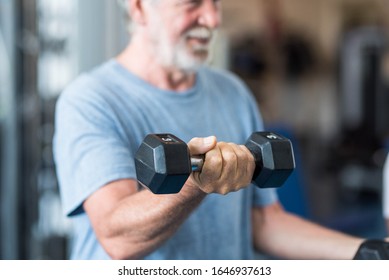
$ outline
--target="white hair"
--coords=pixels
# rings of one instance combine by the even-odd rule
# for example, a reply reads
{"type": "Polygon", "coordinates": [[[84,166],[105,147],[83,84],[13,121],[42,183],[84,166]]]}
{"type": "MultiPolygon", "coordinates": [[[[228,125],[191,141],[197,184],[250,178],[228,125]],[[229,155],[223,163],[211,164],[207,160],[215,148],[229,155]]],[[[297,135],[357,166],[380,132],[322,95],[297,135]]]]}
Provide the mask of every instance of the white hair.
{"type": "MultiPolygon", "coordinates": [[[[129,0],[117,0],[117,2],[124,15],[126,21],[127,29],[131,34],[134,30],[135,29],[135,25],[131,18],[129,14],[129,0]]],[[[160,0],[143,0],[141,1],[145,1],[153,3],[158,1],[160,0]]]]}

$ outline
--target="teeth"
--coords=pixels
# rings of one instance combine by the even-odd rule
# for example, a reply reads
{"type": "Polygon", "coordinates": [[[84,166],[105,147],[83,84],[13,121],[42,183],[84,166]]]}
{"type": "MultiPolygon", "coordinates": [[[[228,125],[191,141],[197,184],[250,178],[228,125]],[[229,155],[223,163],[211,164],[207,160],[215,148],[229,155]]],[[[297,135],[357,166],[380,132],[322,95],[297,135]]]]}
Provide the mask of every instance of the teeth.
{"type": "Polygon", "coordinates": [[[196,27],[198,28],[191,29],[187,34],[188,37],[203,39],[210,39],[212,35],[212,33],[209,29],[202,27],[196,27]]]}
{"type": "Polygon", "coordinates": [[[198,52],[202,52],[209,51],[209,47],[208,46],[204,46],[198,45],[197,46],[193,46],[193,51],[198,52]]]}

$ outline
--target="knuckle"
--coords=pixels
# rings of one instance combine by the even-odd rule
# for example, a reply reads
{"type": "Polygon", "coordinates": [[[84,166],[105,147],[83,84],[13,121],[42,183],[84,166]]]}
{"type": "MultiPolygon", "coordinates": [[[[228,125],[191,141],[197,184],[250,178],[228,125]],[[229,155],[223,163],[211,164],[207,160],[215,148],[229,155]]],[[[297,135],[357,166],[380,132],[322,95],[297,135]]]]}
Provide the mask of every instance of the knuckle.
{"type": "Polygon", "coordinates": [[[222,163],[223,162],[221,157],[216,155],[215,156],[211,156],[208,158],[206,158],[207,163],[214,168],[216,166],[220,166],[222,163]]]}
{"type": "Polygon", "coordinates": [[[219,189],[218,193],[222,195],[225,195],[229,193],[230,192],[228,187],[224,185],[219,189]]]}
{"type": "Polygon", "coordinates": [[[249,157],[246,153],[241,150],[237,152],[237,155],[238,157],[241,161],[242,162],[246,165],[249,163],[249,157]]]}
{"type": "Polygon", "coordinates": [[[241,145],[239,150],[240,150],[241,155],[242,153],[242,158],[243,156],[246,160],[250,160],[252,158],[252,154],[251,153],[245,146],[241,145]]]}
{"type": "Polygon", "coordinates": [[[237,155],[234,151],[230,150],[227,150],[223,152],[223,156],[224,160],[228,163],[231,163],[237,161],[237,155]]]}
{"type": "Polygon", "coordinates": [[[228,193],[228,191],[227,190],[223,190],[219,193],[222,195],[227,195],[228,193]]]}

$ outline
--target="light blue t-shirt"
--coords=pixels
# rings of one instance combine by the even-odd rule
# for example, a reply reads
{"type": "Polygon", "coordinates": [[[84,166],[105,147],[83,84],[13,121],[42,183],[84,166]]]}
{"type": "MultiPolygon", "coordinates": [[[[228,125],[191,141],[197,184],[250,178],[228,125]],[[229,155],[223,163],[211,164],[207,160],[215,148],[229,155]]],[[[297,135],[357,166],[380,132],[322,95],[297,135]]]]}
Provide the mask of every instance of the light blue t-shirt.
{"type": "MultiPolygon", "coordinates": [[[[243,144],[252,132],[263,130],[263,125],[254,99],[242,82],[230,73],[203,67],[198,71],[194,87],[181,93],[158,89],[128,71],[113,59],[88,73],[83,75],[66,88],[57,102],[55,124],[54,153],[64,213],[72,219],[74,232],[71,259],[108,259],[109,257],[98,242],[82,205],[86,198],[104,185],[115,180],[127,178],[136,179],[134,163],[134,155],[145,135],[152,133],[171,133],[187,142],[194,137],[216,136],[218,140],[243,144]]],[[[252,259],[254,255],[251,232],[251,208],[255,205],[267,205],[276,201],[277,197],[274,189],[262,189],[252,186],[224,196],[214,194],[208,195],[181,226],[175,234],[159,248],[144,259],[252,259]]]]}

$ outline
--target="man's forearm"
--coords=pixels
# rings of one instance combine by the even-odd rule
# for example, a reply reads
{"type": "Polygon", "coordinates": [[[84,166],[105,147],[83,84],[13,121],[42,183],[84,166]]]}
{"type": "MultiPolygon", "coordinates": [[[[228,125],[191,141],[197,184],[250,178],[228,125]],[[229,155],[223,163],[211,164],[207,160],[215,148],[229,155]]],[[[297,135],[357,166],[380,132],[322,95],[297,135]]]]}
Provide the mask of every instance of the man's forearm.
{"type": "Polygon", "coordinates": [[[165,195],[155,195],[146,190],[134,194],[127,197],[120,201],[117,207],[108,215],[104,231],[100,235],[100,242],[113,259],[138,259],[143,257],[157,248],[166,240],[174,234],[178,228],[185,220],[188,216],[200,203],[205,196],[203,192],[198,189],[185,186],[179,194],[165,195]]]}
{"type": "Polygon", "coordinates": [[[269,254],[283,258],[290,259],[352,259],[363,240],[359,238],[353,237],[321,226],[310,222],[282,210],[270,210],[272,213],[259,213],[262,211],[257,209],[253,211],[254,233],[254,241],[257,248],[264,251],[269,254]]]}

